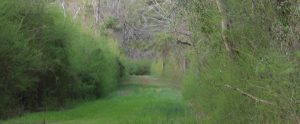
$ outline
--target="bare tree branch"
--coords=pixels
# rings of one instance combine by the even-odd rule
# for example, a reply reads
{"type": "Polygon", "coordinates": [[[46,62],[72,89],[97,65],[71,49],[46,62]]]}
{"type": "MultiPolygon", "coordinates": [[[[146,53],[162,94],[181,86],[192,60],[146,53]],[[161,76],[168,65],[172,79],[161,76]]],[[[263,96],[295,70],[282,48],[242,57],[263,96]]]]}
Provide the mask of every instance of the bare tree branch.
{"type": "Polygon", "coordinates": [[[192,32],[188,31],[173,31],[172,33],[183,35],[188,36],[190,36],[188,37],[192,36],[192,32]]]}
{"type": "Polygon", "coordinates": [[[191,46],[193,46],[195,45],[189,42],[186,42],[179,40],[175,41],[179,44],[191,46]]]}
{"type": "Polygon", "coordinates": [[[258,102],[259,102],[270,105],[275,105],[275,104],[266,100],[261,99],[246,92],[241,90],[242,89],[232,87],[231,85],[226,84],[225,87],[232,89],[238,92],[244,96],[246,96],[258,102]]]}

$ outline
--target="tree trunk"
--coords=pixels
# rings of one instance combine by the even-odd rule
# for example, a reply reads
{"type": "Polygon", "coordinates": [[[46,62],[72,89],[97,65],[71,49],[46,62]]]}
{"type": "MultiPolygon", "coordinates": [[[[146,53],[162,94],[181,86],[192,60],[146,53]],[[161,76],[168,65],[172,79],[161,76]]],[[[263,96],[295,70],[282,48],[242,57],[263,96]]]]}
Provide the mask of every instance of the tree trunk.
{"type": "Polygon", "coordinates": [[[64,13],[64,17],[66,17],[66,13],[65,2],[64,0],[60,0],[61,7],[63,8],[64,13]]]}
{"type": "Polygon", "coordinates": [[[283,33],[279,34],[279,39],[281,46],[281,50],[286,53],[288,52],[293,43],[290,42],[288,38],[289,29],[291,28],[291,15],[290,17],[291,11],[291,7],[290,9],[291,3],[287,0],[277,0],[276,6],[277,10],[278,17],[280,22],[279,30],[283,33]]]}
{"type": "Polygon", "coordinates": [[[232,55],[237,52],[235,50],[234,48],[234,45],[230,39],[228,35],[229,35],[229,33],[231,26],[229,17],[227,16],[228,12],[227,10],[228,10],[226,3],[227,0],[215,0],[218,8],[218,10],[221,15],[221,21],[222,33],[222,37],[224,44],[226,50],[232,55]]]}
{"type": "Polygon", "coordinates": [[[94,0],[92,1],[94,14],[95,20],[95,24],[97,25],[100,21],[100,10],[101,4],[100,6],[101,3],[100,2],[102,1],[98,0],[94,0]]]}

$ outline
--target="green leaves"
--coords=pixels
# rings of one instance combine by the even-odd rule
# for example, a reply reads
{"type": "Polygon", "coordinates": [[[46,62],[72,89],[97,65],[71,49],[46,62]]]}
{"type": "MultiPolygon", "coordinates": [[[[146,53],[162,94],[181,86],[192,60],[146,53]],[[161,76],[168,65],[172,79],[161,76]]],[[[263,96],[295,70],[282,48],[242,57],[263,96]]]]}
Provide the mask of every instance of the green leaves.
{"type": "Polygon", "coordinates": [[[4,101],[0,103],[0,118],[6,118],[25,111],[35,111],[47,107],[52,108],[63,107],[69,99],[73,99],[90,98],[94,96],[102,96],[110,92],[116,88],[121,75],[120,63],[117,58],[117,51],[111,50],[112,46],[108,46],[108,42],[114,42],[110,38],[102,36],[97,37],[93,36],[91,32],[85,32],[67,17],[65,18],[58,8],[46,4],[42,1],[30,1],[4,0],[0,5],[1,14],[0,19],[0,83],[0,101],[4,101]],[[15,109],[19,112],[8,112],[15,109]]]}
{"type": "Polygon", "coordinates": [[[293,1],[280,0],[276,2],[283,2],[282,7],[278,9],[275,2],[265,1],[245,1],[227,0],[228,3],[225,15],[229,18],[228,40],[232,41],[232,45],[237,54],[233,56],[224,51],[225,46],[222,40],[221,31],[221,26],[222,20],[219,18],[220,14],[216,10],[217,7],[215,1],[203,0],[190,0],[191,4],[187,6],[192,14],[190,27],[193,29],[193,40],[197,53],[193,53],[190,58],[189,71],[186,75],[184,93],[185,97],[192,103],[197,112],[204,113],[201,122],[206,123],[222,123],[226,124],[253,123],[297,123],[299,106],[296,99],[300,99],[300,94],[296,92],[300,89],[299,81],[300,79],[299,66],[300,54],[298,55],[299,44],[295,43],[299,40],[298,34],[292,31],[294,25],[289,25],[292,21],[296,25],[297,20],[291,18],[290,12],[284,9],[292,9],[292,5],[286,4],[293,1]],[[246,93],[261,99],[272,102],[276,106],[270,106],[245,97],[245,94],[241,94],[223,87],[227,84],[237,88],[246,93]]]}

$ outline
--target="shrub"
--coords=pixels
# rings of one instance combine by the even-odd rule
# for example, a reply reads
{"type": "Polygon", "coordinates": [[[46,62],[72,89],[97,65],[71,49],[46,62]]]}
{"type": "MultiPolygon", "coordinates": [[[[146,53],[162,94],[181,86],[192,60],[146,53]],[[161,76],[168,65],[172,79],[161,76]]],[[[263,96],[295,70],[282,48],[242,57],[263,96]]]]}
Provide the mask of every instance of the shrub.
{"type": "Polygon", "coordinates": [[[126,62],[127,71],[128,71],[130,75],[146,75],[150,74],[151,63],[150,60],[128,60],[127,64],[126,62]]]}
{"type": "Polygon", "coordinates": [[[243,2],[231,0],[226,2],[227,8],[226,13],[231,22],[230,28],[226,32],[231,43],[234,52],[230,52],[226,49],[222,38],[221,21],[222,16],[218,11],[213,1],[194,1],[189,4],[189,9],[193,14],[193,22],[191,26],[193,33],[194,44],[196,44],[195,51],[190,58],[189,71],[186,75],[184,90],[184,95],[197,114],[198,118],[200,117],[202,123],[218,123],[229,124],[252,123],[277,124],[282,123],[298,123],[299,119],[299,105],[296,100],[300,98],[300,93],[294,92],[299,90],[299,61],[294,54],[296,48],[300,48],[292,39],[299,38],[292,32],[288,33],[293,34],[288,38],[283,35],[277,34],[277,30],[283,30],[281,26],[277,27],[281,19],[278,18],[276,6],[274,3],[264,1],[260,3],[243,2]],[[253,5],[257,8],[255,10],[248,8],[249,5],[253,5]],[[285,46],[283,44],[294,44],[285,46]]]}
{"type": "Polygon", "coordinates": [[[97,37],[89,34],[93,33],[80,31],[82,29],[74,24],[69,18],[65,18],[63,13],[55,6],[49,5],[42,1],[31,1],[3,0],[0,4],[0,68],[1,72],[0,83],[0,117],[5,118],[21,114],[25,111],[36,111],[45,110],[51,108],[56,108],[65,106],[66,102],[70,100],[103,96],[116,88],[120,79],[124,72],[123,65],[118,59],[118,51],[113,51],[112,46],[106,42],[114,42],[111,38],[102,36],[97,37]]]}

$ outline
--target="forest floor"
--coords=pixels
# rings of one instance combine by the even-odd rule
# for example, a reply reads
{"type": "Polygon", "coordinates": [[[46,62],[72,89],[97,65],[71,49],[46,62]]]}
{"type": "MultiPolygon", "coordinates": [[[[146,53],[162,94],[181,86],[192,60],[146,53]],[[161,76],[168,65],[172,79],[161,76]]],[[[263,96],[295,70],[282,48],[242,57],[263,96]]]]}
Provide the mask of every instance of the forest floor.
{"type": "Polygon", "coordinates": [[[186,123],[187,117],[188,119],[185,103],[180,93],[177,89],[170,86],[167,81],[165,81],[149,76],[132,76],[123,82],[121,88],[107,97],[98,100],[87,102],[77,105],[71,109],[60,111],[42,112],[26,114],[21,117],[5,121],[0,123],[7,124],[179,124],[186,123]]]}

